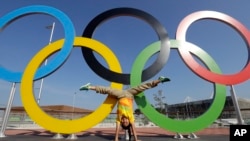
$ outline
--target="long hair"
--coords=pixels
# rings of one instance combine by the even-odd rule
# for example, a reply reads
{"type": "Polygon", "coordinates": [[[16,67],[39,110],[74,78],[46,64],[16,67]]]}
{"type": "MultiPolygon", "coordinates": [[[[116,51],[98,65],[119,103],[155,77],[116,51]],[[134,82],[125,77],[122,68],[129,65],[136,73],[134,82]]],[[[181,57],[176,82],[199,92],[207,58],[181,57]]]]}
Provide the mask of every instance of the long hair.
{"type": "Polygon", "coordinates": [[[126,126],[122,124],[121,123],[121,127],[125,130],[130,130],[131,126],[130,122],[128,126],[126,126]]]}
{"type": "Polygon", "coordinates": [[[131,135],[132,137],[131,132],[131,125],[130,122],[128,126],[124,126],[122,123],[121,126],[124,130],[128,130],[129,138],[130,141],[131,139],[131,135]]]}

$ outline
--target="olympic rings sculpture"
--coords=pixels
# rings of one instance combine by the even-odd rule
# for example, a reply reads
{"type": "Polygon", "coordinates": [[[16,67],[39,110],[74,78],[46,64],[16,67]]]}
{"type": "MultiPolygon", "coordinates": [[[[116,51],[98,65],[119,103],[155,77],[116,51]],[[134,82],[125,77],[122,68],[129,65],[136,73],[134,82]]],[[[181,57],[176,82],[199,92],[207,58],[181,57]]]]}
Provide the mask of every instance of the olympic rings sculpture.
{"type": "Polygon", "coordinates": [[[187,66],[196,74],[200,77],[214,84],[214,99],[209,109],[203,114],[196,118],[188,120],[178,120],[169,118],[157,112],[147,100],[143,92],[135,97],[135,101],[142,112],[153,122],[164,129],[180,133],[191,133],[205,128],[218,118],[224,106],[226,95],[226,85],[240,84],[250,78],[249,68],[250,70],[249,59],[245,68],[239,73],[231,75],[225,75],[221,74],[220,68],[212,58],[205,51],[193,44],[185,41],[186,31],[191,24],[196,21],[205,18],[218,20],[224,22],[240,32],[249,47],[249,32],[242,24],[235,19],[222,13],[213,11],[201,11],[193,13],[184,18],[181,22],[177,30],[176,40],[169,39],[166,31],[162,25],[151,15],[143,11],[132,8],[120,8],[112,9],[102,13],[94,18],[87,26],[83,33],[83,37],[76,37],[73,25],[70,19],[60,10],[46,6],[36,5],[21,8],[7,14],[0,18],[0,29],[4,29],[9,24],[17,19],[29,14],[38,13],[52,15],[60,21],[65,29],[65,39],[61,39],[50,44],[42,49],[32,58],[23,72],[11,72],[0,66],[0,78],[10,82],[20,82],[21,90],[21,99],[24,107],[27,113],[33,121],[48,130],[57,133],[64,133],[69,134],[87,130],[100,122],[107,117],[114,107],[117,101],[109,95],[106,99],[93,113],[79,119],[65,120],[55,118],[47,114],[40,108],[35,99],[33,91],[33,81],[48,76],[58,69],[65,62],[74,46],[81,46],[83,55],[89,66],[97,75],[111,82],[111,87],[122,89],[122,84],[128,84],[134,86],[153,77],[164,66],[168,59],[171,49],[177,49],[181,57],[187,66]],[[156,31],[160,40],[148,45],[137,57],[132,67],[131,74],[123,74],[118,60],[114,53],[106,46],[102,43],[92,38],[92,34],[96,27],[104,21],[113,17],[122,15],[126,15],[135,17],[143,20],[150,24],[156,31]],[[105,68],[97,61],[93,55],[93,50],[101,55],[108,63],[109,69],[105,68]],[[143,70],[146,61],[154,54],[158,54],[156,61],[149,67],[143,70]],[[59,52],[55,58],[46,66],[40,66],[45,59],[55,52],[59,52]],[[208,68],[203,68],[195,61],[190,53],[196,56],[208,68]]]}

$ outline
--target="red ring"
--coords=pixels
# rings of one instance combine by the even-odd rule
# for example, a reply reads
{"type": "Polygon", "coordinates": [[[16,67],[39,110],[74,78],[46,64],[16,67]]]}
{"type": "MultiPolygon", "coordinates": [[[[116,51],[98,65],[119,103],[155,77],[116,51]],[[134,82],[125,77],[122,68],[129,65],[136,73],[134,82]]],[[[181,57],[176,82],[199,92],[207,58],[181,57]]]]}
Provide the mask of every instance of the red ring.
{"type": "MultiPolygon", "coordinates": [[[[218,74],[210,71],[202,66],[196,61],[185,47],[180,47],[182,48],[178,48],[180,55],[188,67],[195,73],[201,77],[211,82],[224,84],[229,85],[237,84],[242,82],[248,80],[250,76],[250,59],[245,66],[240,72],[233,74],[226,75],[224,74],[218,74]]],[[[185,35],[188,28],[192,23],[198,20],[203,19],[215,19],[223,22],[227,24],[232,27],[240,33],[241,37],[243,37],[245,42],[246,42],[248,48],[249,48],[250,42],[250,35],[248,30],[245,26],[235,19],[225,14],[219,12],[211,11],[200,11],[191,14],[184,18],[179,25],[176,34],[176,39],[179,40],[186,41],[185,35]]],[[[249,59],[249,55],[248,53],[248,57],[249,59]]]]}

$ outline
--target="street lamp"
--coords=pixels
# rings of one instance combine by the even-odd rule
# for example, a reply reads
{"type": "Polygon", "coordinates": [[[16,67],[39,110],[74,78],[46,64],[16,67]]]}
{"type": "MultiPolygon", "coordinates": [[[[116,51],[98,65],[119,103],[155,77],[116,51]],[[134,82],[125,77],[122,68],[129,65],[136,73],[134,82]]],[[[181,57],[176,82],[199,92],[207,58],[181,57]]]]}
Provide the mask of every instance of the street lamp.
{"type": "MultiPolygon", "coordinates": [[[[53,22],[52,26],[46,26],[47,29],[51,29],[50,39],[49,40],[49,44],[51,44],[54,30],[55,24],[55,22],[53,22]]],[[[44,78],[42,78],[41,81],[39,89],[39,92],[37,102],[39,104],[42,92],[42,90],[44,78]]],[[[47,61],[48,61],[46,58],[44,65],[46,66],[47,65],[47,61]]]]}
{"type": "Polygon", "coordinates": [[[71,118],[73,121],[74,115],[75,103],[76,91],[73,96],[73,100],[72,109],[72,116],[71,118]]]}

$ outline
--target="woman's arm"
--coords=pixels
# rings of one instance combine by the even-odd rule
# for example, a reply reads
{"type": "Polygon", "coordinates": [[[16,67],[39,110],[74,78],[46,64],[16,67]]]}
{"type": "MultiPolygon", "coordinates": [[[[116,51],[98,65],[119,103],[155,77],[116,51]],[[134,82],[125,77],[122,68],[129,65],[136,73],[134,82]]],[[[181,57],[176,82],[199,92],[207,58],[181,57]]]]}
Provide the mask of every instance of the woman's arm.
{"type": "Polygon", "coordinates": [[[137,135],[135,128],[135,124],[133,123],[131,123],[132,133],[133,131],[134,140],[136,141],[141,141],[139,140],[138,140],[137,135]]]}

